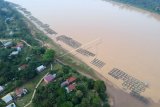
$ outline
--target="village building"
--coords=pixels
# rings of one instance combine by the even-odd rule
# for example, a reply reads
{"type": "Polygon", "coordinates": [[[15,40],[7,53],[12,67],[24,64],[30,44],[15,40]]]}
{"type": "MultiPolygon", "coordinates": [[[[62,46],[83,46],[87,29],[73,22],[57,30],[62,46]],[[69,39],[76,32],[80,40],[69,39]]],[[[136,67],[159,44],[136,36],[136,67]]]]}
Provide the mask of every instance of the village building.
{"type": "Polygon", "coordinates": [[[26,64],[21,65],[18,69],[20,71],[25,69],[29,66],[26,64]]]}
{"type": "Polygon", "coordinates": [[[16,47],[16,50],[19,52],[22,50],[21,47],[16,47]]]}
{"type": "Polygon", "coordinates": [[[69,85],[68,81],[67,80],[61,83],[61,87],[63,87],[69,85]]]}
{"type": "Polygon", "coordinates": [[[7,106],[5,107],[16,107],[15,103],[12,103],[7,106]]]}
{"type": "Polygon", "coordinates": [[[75,84],[70,84],[69,86],[65,88],[67,92],[68,93],[76,89],[76,88],[75,84]]]}
{"type": "Polygon", "coordinates": [[[77,78],[73,77],[69,77],[67,80],[62,83],[61,82],[61,87],[67,86],[68,85],[74,82],[74,80],[75,82],[77,78]]]}
{"type": "Polygon", "coordinates": [[[9,36],[13,36],[14,35],[13,31],[10,31],[9,34],[9,36]]]}
{"type": "Polygon", "coordinates": [[[70,83],[69,84],[75,81],[76,81],[77,78],[73,77],[71,77],[66,80],[70,83]]]}
{"type": "Polygon", "coordinates": [[[19,54],[19,51],[14,51],[8,56],[15,56],[19,54]]]}
{"type": "Polygon", "coordinates": [[[4,92],[4,87],[2,86],[0,86],[0,94],[3,90],[4,92]]]}
{"type": "Polygon", "coordinates": [[[56,74],[52,75],[50,74],[44,77],[44,82],[47,84],[54,80],[56,78],[56,74]]]}
{"type": "Polygon", "coordinates": [[[21,42],[17,43],[16,47],[20,47],[23,48],[24,46],[25,45],[21,42]]]}
{"type": "Polygon", "coordinates": [[[43,65],[40,66],[35,69],[39,72],[41,72],[45,70],[47,68],[43,65]]]}
{"type": "Polygon", "coordinates": [[[4,46],[2,42],[0,40],[0,47],[3,47],[4,46]]]}
{"type": "Polygon", "coordinates": [[[9,94],[5,95],[7,96],[2,97],[2,99],[5,103],[9,104],[8,103],[12,102],[13,99],[11,95],[9,94]]]}
{"type": "Polygon", "coordinates": [[[21,88],[17,88],[15,91],[16,96],[18,97],[22,97],[22,96],[27,94],[28,93],[27,89],[21,88]]]}
{"type": "Polygon", "coordinates": [[[9,42],[3,43],[3,44],[5,48],[8,48],[12,46],[12,42],[8,41],[9,42]]]}

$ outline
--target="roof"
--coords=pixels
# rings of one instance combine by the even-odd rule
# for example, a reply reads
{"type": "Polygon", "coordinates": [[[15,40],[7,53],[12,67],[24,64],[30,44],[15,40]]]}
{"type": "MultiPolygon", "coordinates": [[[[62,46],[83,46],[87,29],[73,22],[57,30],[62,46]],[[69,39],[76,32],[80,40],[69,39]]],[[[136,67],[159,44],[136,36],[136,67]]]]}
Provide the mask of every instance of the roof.
{"type": "Polygon", "coordinates": [[[75,89],[76,88],[74,84],[72,84],[68,86],[69,91],[71,91],[75,89]]]}
{"type": "Polygon", "coordinates": [[[16,47],[21,47],[22,48],[24,46],[22,42],[18,42],[20,43],[17,43],[16,47]]]}
{"type": "Polygon", "coordinates": [[[3,44],[5,47],[12,45],[12,42],[9,41],[3,44]]]}
{"type": "Polygon", "coordinates": [[[19,95],[23,94],[23,88],[17,88],[15,92],[17,94],[15,95],[19,95]]]}
{"type": "Polygon", "coordinates": [[[65,88],[68,93],[72,91],[76,88],[75,84],[70,84],[69,86],[65,88]]]}
{"type": "Polygon", "coordinates": [[[21,51],[21,47],[16,47],[17,51],[21,51]]]}
{"type": "Polygon", "coordinates": [[[8,94],[1,99],[6,103],[8,103],[13,100],[12,96],[9,94],[8,94]]]}
{"type": "Polygon", "coordinates": [[[13,103],[12,103],[7,106],[5,107],[15,107],[17,106],[13,103]]]}
{"type": "Polygon", "coordinates": [[[78,78],[72,77],[71,77],[66,80],[70,83],[73,82],[78,78]]]}
{"type": "Polygon", "coordinates": [[[17,55],[19,52],[20,51],[14,51],[9,55],[17,55]]]}
{"type": "Polygon", "coordinates": [[[44,65],[40,65],[42,66],[37,67],[37,71],[41,71],[45,69],[46,67],[44,65]]]}
{"type": "Polygon", "coordinates": [[[44,79],[45,81],[50,82],[55,78],[53,75],[50,74],[44,77],[44,79]]]}
{"type": "Polygon", "coordinates": [[[61,83],[61,87],[63,87],[69,84],[68,81],[63,81],[65,82],[61,83]]]}
{"type": "Polygon", "coordinates": [[[1,85],[0,87],[0,91],[1,93],[4,89],[1,85]]]}
{"type": "Polygon", "coordinates": [[[22,65],[17,69],[22,70],[24,69],[29,66],[26,64],[24,64],[22,65]]]}

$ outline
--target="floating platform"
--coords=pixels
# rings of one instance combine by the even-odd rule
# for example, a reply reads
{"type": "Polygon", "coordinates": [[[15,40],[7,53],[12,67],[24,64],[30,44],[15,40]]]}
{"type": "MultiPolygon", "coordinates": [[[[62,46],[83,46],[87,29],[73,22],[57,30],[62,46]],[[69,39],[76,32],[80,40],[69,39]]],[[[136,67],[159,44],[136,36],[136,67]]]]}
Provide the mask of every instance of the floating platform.
{"type": "Polygon", "coordinates": [[[142,92],[144,92],[147,87],[145,83],[135,78],[120,70],[116,68],[113,68],[108,74],[112,76],[114,78],[118,80],[119,80],[119,79],[123,81],[122,85],[124,89],[129,89],[127,90],[133,91],[139,94],[142,92]]]}
{"type": "Polygon", "coordinates": [[[95,55],[95,54],[89,51],[82,48],[79,49],[75,51],[77,51],[77,52],[85,56],[90,57],[88,56],[94,57],[95,55]]]}
{"type": "Polygon", "coordinates": [[[82,44],[75,40],[74,40],[71,38],[64,35],[63,35],[56,37],[57,41],[61,41],[71,47],[75,49],[80,47],[82,44]]]}
{"type": "Polygon", "coordinates": [[[105,64],[103,61],[102,61],[96,58],[95,59],[91,61],[91,65],[92,64],[97,67],[100,68],[101,68],[106,65],[105,64]]]}

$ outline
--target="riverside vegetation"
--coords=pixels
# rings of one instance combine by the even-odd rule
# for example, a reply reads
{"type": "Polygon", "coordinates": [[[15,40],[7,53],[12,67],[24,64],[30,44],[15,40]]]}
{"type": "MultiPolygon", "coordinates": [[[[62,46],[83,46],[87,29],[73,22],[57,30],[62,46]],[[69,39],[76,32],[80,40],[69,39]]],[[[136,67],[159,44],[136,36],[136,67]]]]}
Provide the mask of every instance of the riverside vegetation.
{"type": "MultiPolygon", "coordinates": [[[[147,10],[151,12],[157,13],[160,14],[160,1],[158,0],[111,0],[114,1],[119,2],[133,6],[147,10]]],[[[103,1],[107,1],[109,0],[105,0],[103,1]]]]}

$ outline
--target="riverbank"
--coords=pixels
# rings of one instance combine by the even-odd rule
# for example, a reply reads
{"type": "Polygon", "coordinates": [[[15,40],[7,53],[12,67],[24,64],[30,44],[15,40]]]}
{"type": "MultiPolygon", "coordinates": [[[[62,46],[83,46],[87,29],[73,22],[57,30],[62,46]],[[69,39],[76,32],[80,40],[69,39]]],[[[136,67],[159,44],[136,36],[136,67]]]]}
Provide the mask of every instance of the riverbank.
{"type": "Polygon", "coordinates": [[[139,8],[152,12],[159,14],[160,14],[160,8],[159,3],[160,5],[160,1],[146,0],[148,1],[144,0],[140,0],[142,1],[136,0],[132,1],[128,0],[113,0],[111,1],[119,2],[124,4],[131,5],[135,7],[139,8]]]}
{"type": "MultiPolygon", "coordinates": [[[[85,63],[86,59],[88,62],[87,64],[96,70],[96,72],[94,73],[98,73],[95,75],[99,75],[97,74],[101,75],[99,78],[105,78],[105,82],[106,81],[106,77],[103,76],[107,74],[105,74],[101,73],[101,70],[97,70],[98,69],[94,67],[94,66],[89,63],[91,61],[89,60],[85,58],[83,57],[85,56],[79,55],[78,56],[77,58],[78,58],[84,61],[85,63]]],[[[108,87],[109,85],[108,86],[107,84],[108,89],[112,89],[110,91],[110,93],[112,97],[112,94],[114,99],[115,98],[117,97],[114,97],[115,96],[118,95],[117,99],[118,97],[117,101],[120,101],[118,102],[117,103],[117,105],[120,105],[120,103],[124,102],[119,100],[120,99],[118,98],[122,99],[119,97],[122,97],[121,95],[123,95],[123,94],[117,94],[119,93],[121,93],[121,89],[120,91],[118,87],[117,89],[119,90],[114,90],[118,92],[117,93],[116,92],[112,92],[113,91],[115,87],[113,87],[113,84],[111,88],[108,87]],[[116,93],[116,94],[117,95],[114,95],[114,93],[116,93]]],[[[48,37],[53,38],[51,39],[55,41],[54,42],[58,43],[59,47],[61,44],[61,47],[67,49],[69,51],[69,50],[73,50],[72,49],[68,49],[66,48],[68,47],[64,45],[66,44],[61,43],[60,45],[60,43],[56,41],[55,37],[54,36],[56,35],[52,35],[46,34],[48,37]]],[[[135,104],[130,103],[129,100],[126,104],[125,102],[126,106],[127,107],[129,106],[127,106],[128,104],[127,103],[129,102],[129,104],[135,105],[135,104]]],[[[125,93],[124,96],[123,97],[125,97],[126,97],[126,99],[130,98],[126,96],[125,95],[125,93]]],[[[136,103],[138,103],[140,102],[136,102],[138,101],[136,100],[135,99],[136,103]]],[[[141,106],[137,106],[139,107],[143,107],[142,104],[141,106]]],[[[71,58],[74,60],[75,60],[72,56],[71,58]]],[[[74,55],[77,53],[72,53],[74,55]]],[[[125,107],[125,105],[121,106],[124,107],[125,107]]],[[[37,26],[38,28],[40,27],[38,26],[37,26]]],[[[41,28],[40,30],[42,30],[41,28]]],[[[115,104],[116,105],[116,101],[115,104]]]]}
{"type": "Polygon", "coordinates": [[[150,11],[139,7],[137,7],[133,5],[128,4],[121,2],[119,2],[115,0],[103,0],[104,2],[108,2],[112,4],[113,5],[115,5],[122,9],[125,9],[131,11],[137,11],[148,16],[148,17],[152,17],[157,20],[160,21],[160,14],[159,14],[155,12],[150,11]]]}

